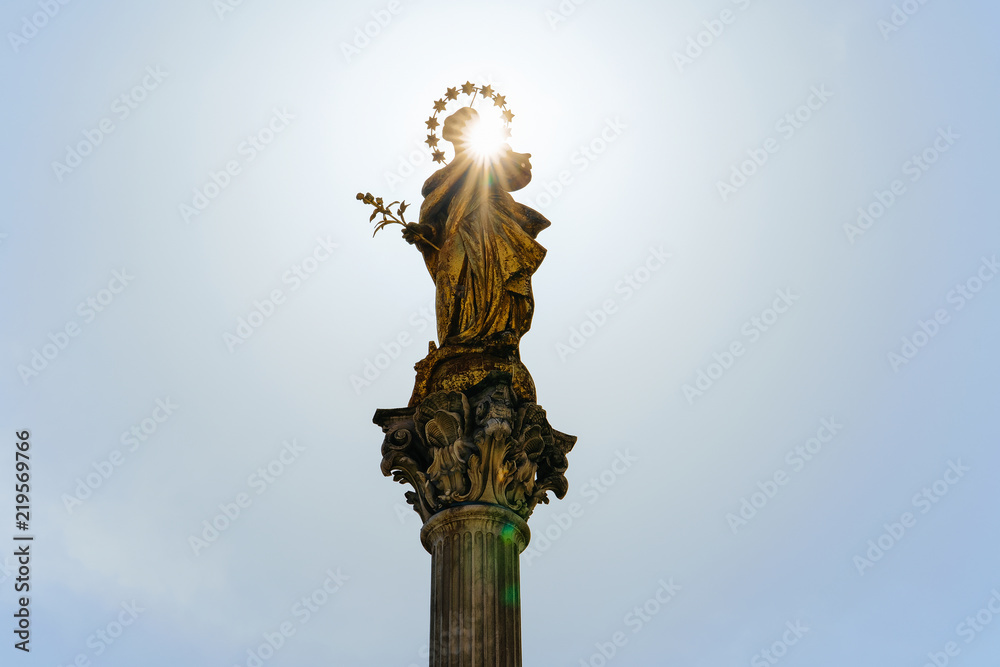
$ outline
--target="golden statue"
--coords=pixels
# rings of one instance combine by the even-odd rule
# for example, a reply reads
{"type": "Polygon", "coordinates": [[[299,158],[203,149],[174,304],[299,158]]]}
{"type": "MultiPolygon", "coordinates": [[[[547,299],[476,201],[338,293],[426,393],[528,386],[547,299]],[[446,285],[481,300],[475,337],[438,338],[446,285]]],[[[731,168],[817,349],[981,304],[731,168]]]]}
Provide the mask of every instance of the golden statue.
{"type": "MultiPolygon", "coordinates": [[[[405,202],[386,205],[370,194],[358,194],[358,199],[375,206],[371,219],[383,214],[375,232],[391,222],[402,225],[403,239],[419,248],[435,285],[437,330],[441,350],[432,346],[427,359],[417,364],[418,380],[412,401],[432,390],[480,381],[489,371],[511,372],[515,388],[534,401],[534,385],[519,359],[518,342],[530,328],[534,307],[530,279],[547,252],[534,238],[551,223],[538,212],[516,201],[509,195],[530,183],[530,154],[513,152],[502,140],[490,151],[481,150],[475,139],[481,127],[480,115],[471,106],[458,109],[444,120],[441,136],[454,146],[454,159],[427,178],[422,189],[423,200],[418,223],[405,222],[405,202]],[[435,382],[431,376],[456,376],[464,379],[435,382]]],[[[467,82],[462,91],[491,99],[509,124],[513,114],[507,110],[504,97],[494,93],[488,85],[478,88],[467,82]]],[[[446,109],[446,100],[435,102],[435,114],[427,121],[429,146],[437,148],[437,113],[446,109]]],[[[434,150],[434,161],[444,162],[444,152],[434,150]]],[[[457,88],[449,88],[446,99],[457,99],[457,88]]]]}
{"type": "Polygon", "coordinates": [[[438,338],[442,345],[495,342],[515,344],[530,327],[534,306],[529,279],[545,257],[545,249],[534,240],[539,231],[549,226],[549,221],[532,209],[514,201],[509,193],[523,188],[531,180],[529,154],[515,153],[506,146],[496,159],[485,159],[471,151],[465,138],[467,126],[479,119],[474,109],[466,107],[448,117],[444,122],[442,137],[456,147],[453,161],[430,176],[423,185],[419,223],[412,223],[403,230],[404,238],[422,252],[428,270],[435,283],[438,338]]]}

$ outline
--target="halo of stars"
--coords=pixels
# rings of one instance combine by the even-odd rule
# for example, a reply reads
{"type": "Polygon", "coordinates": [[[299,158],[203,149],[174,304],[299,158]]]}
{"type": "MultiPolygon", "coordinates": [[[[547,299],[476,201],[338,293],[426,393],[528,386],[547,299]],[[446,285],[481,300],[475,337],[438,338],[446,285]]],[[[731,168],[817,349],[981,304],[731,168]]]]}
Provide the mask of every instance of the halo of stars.
{"type": "Polygon", "coordinates": [[[510,125],[514,115],[507,107],[505,97],[496,92],[488,85],[478,87],[468,81],[463,86],[447,88],[445,96],[433,103],[434,112],[425,123],[429,132],[425,141],[432,150],[432,158],[434,162],[446,164],[444,152],[438,148],[439,138],[437,134],[437,128],[441,125],[438,121],[438,114],[446,111],[449,102],[458,100],[460,93],[471,97],[472,99],[468,106],[472,106],[477,96],[482,94],[482,98],[491,100],[495,107],[499,107],[504,121],[504,135],[506,139],[511,136],[510,125]]]}

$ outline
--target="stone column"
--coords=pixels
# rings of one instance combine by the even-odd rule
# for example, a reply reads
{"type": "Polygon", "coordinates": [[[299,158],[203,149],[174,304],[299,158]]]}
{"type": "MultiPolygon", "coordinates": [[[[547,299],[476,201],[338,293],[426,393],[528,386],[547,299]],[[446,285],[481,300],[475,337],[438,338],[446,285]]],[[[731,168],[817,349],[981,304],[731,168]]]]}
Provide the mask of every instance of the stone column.
{"type": "Polygon", "coordinates": [[[384,430],[382,472],[414,488],[405,497],[422,518],[421,541],[432,557],[430,667],[521,667],[519,556],[531,539],[526,521],[538,502],[548,502],[548,490],[561,499],[568,489],[566,455],[577,439],[552,429],[542,408],[533,402],[535,396],[518,397],[519,380],[508,373],[490,371],[472,386],[462,385],[416,394],[409,407],[377,410],[373,421],[384,430]]]}
{"type": "Polygon", "coordinates": [[[430,651],[430,665],[453,667],[521,667],[519,555],[527,545],[530,536],[527,523],[511,510],[497,505],[469,504],[454,506],[437,513],[427,521],[421,532],[421,541],[432,557],[430,651]]]}

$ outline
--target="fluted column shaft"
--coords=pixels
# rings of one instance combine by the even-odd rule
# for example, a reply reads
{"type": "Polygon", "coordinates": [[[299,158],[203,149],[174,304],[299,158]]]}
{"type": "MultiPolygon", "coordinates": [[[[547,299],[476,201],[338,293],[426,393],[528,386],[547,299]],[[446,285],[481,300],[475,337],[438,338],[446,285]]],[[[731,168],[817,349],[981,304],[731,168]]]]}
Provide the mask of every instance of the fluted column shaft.
{"type": "Polygon", "coordinates": [[[427,520],[421,532],[421,541],[432,557],[430,656],[429,667],[521,667],[519,557],[531,538],[527,523],[513,511],[498,505],[472,503],[453,506],[436,513],[427,520]]]}

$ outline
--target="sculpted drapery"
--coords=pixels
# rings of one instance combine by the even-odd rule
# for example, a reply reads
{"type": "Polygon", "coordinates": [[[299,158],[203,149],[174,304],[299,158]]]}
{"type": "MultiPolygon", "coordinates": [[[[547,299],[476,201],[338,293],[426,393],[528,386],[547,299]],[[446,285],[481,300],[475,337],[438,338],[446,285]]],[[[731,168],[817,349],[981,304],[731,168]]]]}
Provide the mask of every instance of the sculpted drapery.
{"type": "MultiPolygon", "coordinates": [[[[520,338],[530,327],[534,307],[530,279],[547,252],[534,238],[550,224],[540,213],[513,200],[509,192],[519,189],[530,181],[530,154],[513,153],[508,147],[495,159],[487,161],[466,150],[456,141],[456,157],[451,163],[435,172],[424,184],[419,222],[412,229],[436,245],[438,250],[411,234],[405,236],[421,250],[428,270],[435,282],[438,337],[442,346],[481,343],[517,344],[520,338]]],[[[454,136],[468,118],[468,112],[446,119],[445,137],[454,136]]]]}

